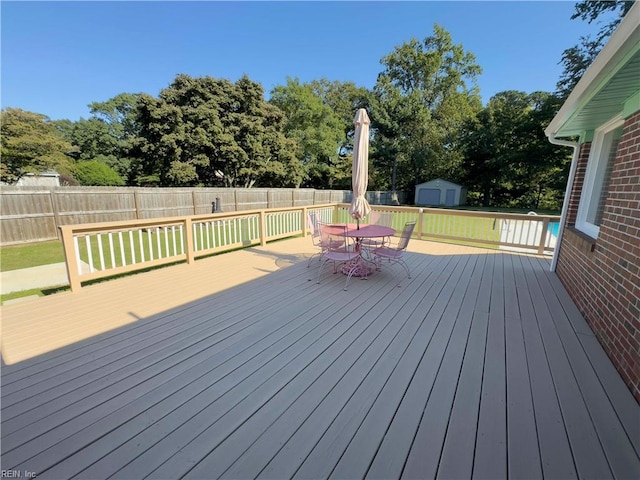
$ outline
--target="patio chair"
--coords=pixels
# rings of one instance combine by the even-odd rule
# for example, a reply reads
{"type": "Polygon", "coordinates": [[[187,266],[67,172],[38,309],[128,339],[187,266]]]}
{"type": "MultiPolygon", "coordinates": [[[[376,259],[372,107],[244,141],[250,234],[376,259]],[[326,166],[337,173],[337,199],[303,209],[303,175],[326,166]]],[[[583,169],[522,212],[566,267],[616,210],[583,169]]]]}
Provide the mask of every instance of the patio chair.
{"type": "MultiPolygon", "coordinates": [[[[404,227],[401,235],[396,246],[384,246],[374,249],[371,253],[378,269],[381,269],[382,261],[386,260],[390,263],[396,263],[401,265],[407,273],[408,278],[411,278],[410,270],[408,265],[403,258],[414,230],[416,223],[415,221],[413,222],[407,222],[404,227]]],[[[400,281],[397,286],[400,287],[400,281]]]]}
{"type": "Polygon", "coordinates": [[[320,216],[319,212],[310,212],[307,216],[307,221],[308,227],[310,232],[313,245],[318,248],[318,251],[309,258],[307,267],[310,267],[312,260],[316,257],[321,261],[321,256],[323,252],[327,249],[329,245],[325,244],[322,239],[319,226],[321,222],[320,216]]]}
{"type": "Polygon", "coordinates": [[[320,257],[323,261],[319,270],[316,283],[320,283],[320,278],[325,266],[329,263],[333,263],[333,273],[335,274],[341,271],[347,275],[344,288],[346,291],[350,279],[358,269],[358,265],[359,253],[349,248],[347,241],[347,227],[342,225],[330,225],[319,223],[319,227],[322,243],[326,248],[320,257]]]}
{"type": "MultiPolygon", "coordinates": [[[[369,224],[374,224],[388,227],[392,227],[394,214],[393,212],[385,212],[371,211],[369,218],[369,224]]],[[[360,246],[364,247],[369,252],[377,248],[390,244],[390,237],[386,237],[381,239],[363,239],[360,246]]]]}

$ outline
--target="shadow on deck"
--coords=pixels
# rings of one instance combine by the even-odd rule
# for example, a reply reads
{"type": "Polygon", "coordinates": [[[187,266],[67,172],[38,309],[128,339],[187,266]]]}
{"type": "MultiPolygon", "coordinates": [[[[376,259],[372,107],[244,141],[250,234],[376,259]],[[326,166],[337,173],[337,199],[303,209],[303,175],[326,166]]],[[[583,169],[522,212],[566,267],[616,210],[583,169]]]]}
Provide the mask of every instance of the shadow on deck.
{"type": "Polygon", "coordinates": [[[388,269],[365,280],[353,279],[345,293],[342,275],[323,274],[320,284],[315,283],[316,266],[306,268],[306,259],[312,253],[309,240],[296,238],[87,287],[77,294],[65,293],[3,308],[3,358],[2,381],[2,468],[33,472],[42,478],[179,478],[286,478],[290,477],[465,478],[549,477],[635,478],[639,471],[640,409],[548,264],[545,258],[418,241],[410,243],[412,278],[397,289],[388,269]]]}

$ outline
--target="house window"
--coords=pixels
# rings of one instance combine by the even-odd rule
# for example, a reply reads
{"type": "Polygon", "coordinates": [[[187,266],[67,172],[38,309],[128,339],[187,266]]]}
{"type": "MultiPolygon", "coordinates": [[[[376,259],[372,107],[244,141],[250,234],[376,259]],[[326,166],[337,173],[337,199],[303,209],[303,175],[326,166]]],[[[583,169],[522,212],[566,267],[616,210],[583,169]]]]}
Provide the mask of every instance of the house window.
{"type": "Polygon", "coordinates": [[[576,222],[576,227],[593,238],[597,238],[602,220],[604,209],[609,192],[609,186],[619,143],[622,134],[623,120],[617,119],[601,127],[595,133],[585,175],[585,179],[580,200],[576,222]]]}

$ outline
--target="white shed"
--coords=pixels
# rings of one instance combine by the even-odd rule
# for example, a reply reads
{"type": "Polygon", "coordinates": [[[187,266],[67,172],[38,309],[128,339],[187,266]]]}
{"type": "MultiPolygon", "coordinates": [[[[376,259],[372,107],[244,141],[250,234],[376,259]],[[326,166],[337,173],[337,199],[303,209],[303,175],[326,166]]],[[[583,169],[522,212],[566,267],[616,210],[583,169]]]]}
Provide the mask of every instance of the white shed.
{"type": "Polygon", "coordinates": [[[56,187],[60,187],[60,174],[53,170],[49,170],[38,173],[28,173],[23,176],[16,182],[15,186],[35,186],[56,187]]]}
{"type": "Polygon", "coordinates": [[[467,189],[461,185],[438,178],[433,180],[416,185],[415,190],[415,204],[425,206],[453,206],[464,205],[466,202],[467,189]]]}

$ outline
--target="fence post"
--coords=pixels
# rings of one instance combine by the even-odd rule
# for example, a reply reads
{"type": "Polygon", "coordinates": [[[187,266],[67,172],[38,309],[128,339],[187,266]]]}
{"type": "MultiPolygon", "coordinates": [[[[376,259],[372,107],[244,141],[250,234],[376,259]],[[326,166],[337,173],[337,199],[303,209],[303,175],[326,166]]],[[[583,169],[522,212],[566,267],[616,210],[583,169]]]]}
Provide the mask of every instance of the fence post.
{"type": "Polygon", "coordinates": [[[193,228],[192,219],[189,217],[185,217],[184,223],[185,227],[186,251],[187,261],[188,265],[194,263],[195,259],[195,251],[193,233],[193,228]]]}
{"type": "Polygon", "coordinates": [[[56,236],[61,239],[62,232],[60,230],[61,224],[59,210],[57,202],[55,198],[55,191],[53,188],[50,192],[49,199],[50,197],[51,206],[54,217],[54,228],[57,232],[56,236]]]}
{"type": "Polygon", "coordinates": [[[80,290],[81,286],[78,261],[77,260],[75,249],[73,233],[73,225],[67,225],[63,226],[59,226],[62,238],[63,248],[65,256],[65,263],[69,282],[72,292],[76,292],[80,290]]]}
{"type": "Polygon", "coordinates": [[[418,239],[422,239],[423,231],[423,223],[424,225],[423,216],[423,209],[419,207],[418,214],[418,221],[417,225],[418,229],[418,239]]]}
{"type": "Polygon", "coordinates": [[[141,211],[139,195],[137,188],[134,191],[134,200],[136,212],[136,219],[140,220],[141,218],[141,211]]]}
{"type": "Polygon", "coordinates": [[[544,218],[543,222],[542,223],[542,231],[540,241],[540,243],[538,247],[538,255],[543,255],[547,237],[548,235],[549,218],[544,218]]]}

